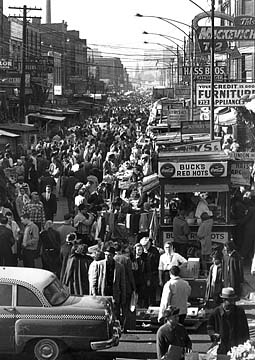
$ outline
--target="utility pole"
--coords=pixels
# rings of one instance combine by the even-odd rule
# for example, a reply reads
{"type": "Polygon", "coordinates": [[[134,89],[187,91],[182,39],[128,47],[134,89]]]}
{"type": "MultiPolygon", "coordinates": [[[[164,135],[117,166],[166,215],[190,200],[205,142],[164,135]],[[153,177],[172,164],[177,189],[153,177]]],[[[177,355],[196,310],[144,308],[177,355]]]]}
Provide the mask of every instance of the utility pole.
{"type": "Polygon", "coordinates": [[[20,122],[24,122],[25,116],[25,84],[26,76],[27,44],[27,20],[30,19],[36,18],[40,18],[42,17],[37,17],[27,16],[27,12],[30,11],[39,10],[43,10],[40,8],[30,8],[25,5],[22,7],[9,7],[9,9],[22,10],[23,10],[23,14],[22,16],[18,16],[14,15],[9,17],[20,19],[22,19],[23,23],[23,30],[22,39],[23,37],[22,46],[22,56],[21,71],[20,86],[19,103],[20,107],[19,112],[19,120],[20,122]]]}
{"type": "Polygon", "coordinates": [[[211,105],[210,112],[210,139],[214,141],[214,82],[215,84],[214,75],[214,63],[215,55],[214,57],[215,45],[214,37],[215,21],[215,17],[214,19],[215,13],[215,0],[211,0],[211,61],[210,65],[211,87],[211,102],[210,107],[211,105]]]}

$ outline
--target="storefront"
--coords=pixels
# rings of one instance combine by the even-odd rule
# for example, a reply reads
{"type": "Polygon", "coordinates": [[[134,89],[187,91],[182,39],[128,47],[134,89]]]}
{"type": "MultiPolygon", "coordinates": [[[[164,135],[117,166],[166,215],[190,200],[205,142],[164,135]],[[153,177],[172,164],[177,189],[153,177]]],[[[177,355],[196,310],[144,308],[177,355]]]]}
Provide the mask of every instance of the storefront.
{"type": "Polygon", "coordinates": [[[182,203],[186,211],[185,217],[191,229],[190,240],[195,240],[200,220],[197,216],[199,207],[205,203],[214,219],[212,235],[212,241],[219,243],[223,243],[230,239],[235,225],[231,222],[230,213],[230,203],[231,169],[229,156],[222,152],[192,152],[188,153],[172,152],[160,152],[158,159],[158,171],[161,191],[160,230],[160,237],[162,242],[169,240],[173,240],[173,219],[177,213],[178,206],[182,203]]]}

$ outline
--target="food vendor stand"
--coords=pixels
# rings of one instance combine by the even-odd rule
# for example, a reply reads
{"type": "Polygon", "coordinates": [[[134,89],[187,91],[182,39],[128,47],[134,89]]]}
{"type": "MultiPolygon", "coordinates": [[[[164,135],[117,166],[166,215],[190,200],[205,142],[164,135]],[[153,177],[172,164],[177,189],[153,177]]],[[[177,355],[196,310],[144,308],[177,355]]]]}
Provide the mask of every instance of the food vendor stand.
{"type": "MultiPolygon", "coordinates": [[[[212,241],[218,243],[224,243],[230,239],[232,235],[233,227],[236,225],[230,221],[230,199],[229,195],[230,183],[230,157],[226,153],[221,151],[213,152],[196,152],[185,153],[175,152],[159,152],[158,159],[158,171],[161,193],[160,236],[162,243],[168,240],[173,240],[173,219],[176,214],[174,207],[175,200],[180,199],[184,201],[188,208],[194,206],[194,200],[200,193],[208,193],[211,198],[210,208],[212,208],[214,222],[212,234],[212,241]]],[[[195,239],[199,224],[194,216],[194,212],[190,211],[186,218],[191,230],[190,239],[195,239]]]]}

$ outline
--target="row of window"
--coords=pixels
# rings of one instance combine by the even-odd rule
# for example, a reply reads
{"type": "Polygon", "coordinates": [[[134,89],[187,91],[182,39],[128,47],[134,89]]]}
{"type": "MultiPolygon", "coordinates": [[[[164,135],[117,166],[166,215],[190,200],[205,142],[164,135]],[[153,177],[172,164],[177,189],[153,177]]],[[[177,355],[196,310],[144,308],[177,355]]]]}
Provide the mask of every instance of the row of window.
{"type": "MultiPolygon", "coordinates": [[[[22,286],[18,285],[17,288],[17,297],[16,306],[33,307],[42,307],[41,303],[34,293],[30,290],[22,286]]],[[[0,284],[0,306],[12,306],[12,296],[13,286],[10,284],[0,284]]]]}

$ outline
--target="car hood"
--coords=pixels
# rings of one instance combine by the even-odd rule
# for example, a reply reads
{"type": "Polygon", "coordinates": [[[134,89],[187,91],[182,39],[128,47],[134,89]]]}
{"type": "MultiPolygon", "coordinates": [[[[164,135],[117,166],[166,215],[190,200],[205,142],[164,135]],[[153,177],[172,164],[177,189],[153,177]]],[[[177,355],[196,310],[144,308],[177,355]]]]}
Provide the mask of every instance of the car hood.
{"type": "Polygon", "coordinates": [[[90,309],[99,310],[103,310],[108,309],[113,306],[112,305],[112,298],[110,297],[94,296],[90,296],[87,295],[83,296],[69,296],[68,299],[61,305],[63,306],[75,308],[82,308],[84,311],[85,309],[92,310],[90,309]]]}

